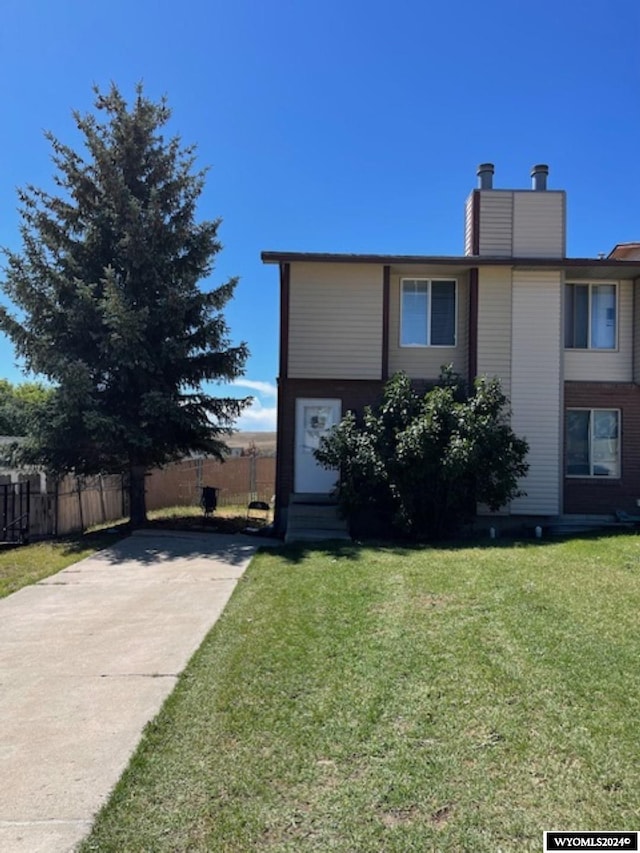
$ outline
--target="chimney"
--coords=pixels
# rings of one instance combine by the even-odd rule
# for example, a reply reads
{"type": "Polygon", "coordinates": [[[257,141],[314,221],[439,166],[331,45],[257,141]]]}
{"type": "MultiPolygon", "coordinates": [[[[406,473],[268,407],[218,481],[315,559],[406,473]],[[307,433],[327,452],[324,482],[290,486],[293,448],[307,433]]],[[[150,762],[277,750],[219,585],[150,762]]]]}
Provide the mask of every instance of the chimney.
{"type": "Polygon", "coordinates": [[[531,171],[532,185],[532,189],[535,191],[545,191],[547,188],[547,179],[549,172],[549,167],[545,164],[537,164],[539,165],[534,165],[531,171]]]}
{"type": "Polygon", "coordinates": [[[482,190],[489,190],[493,188],[494,163],[484,163],[479,165],[477,170],[478,182],[478,188],[482,190]]]}

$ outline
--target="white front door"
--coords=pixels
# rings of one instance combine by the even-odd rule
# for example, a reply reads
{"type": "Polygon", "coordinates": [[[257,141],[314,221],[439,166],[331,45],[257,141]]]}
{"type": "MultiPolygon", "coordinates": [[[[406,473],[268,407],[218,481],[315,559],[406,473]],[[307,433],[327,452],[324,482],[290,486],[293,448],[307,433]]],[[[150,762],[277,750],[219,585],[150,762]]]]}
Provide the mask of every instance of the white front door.
{"type": "Polygon", "coordinates": [[[328,494],[335,484],[338,476],[337,471],[324,469],[316,461],[313,452],[319,445],[321,437],[327,434],[333,426],[338,424],[341,418],[341,399],[297,398],[296,404],[295,454],[294,489],[296,493],[318,493],[328,494]]]}

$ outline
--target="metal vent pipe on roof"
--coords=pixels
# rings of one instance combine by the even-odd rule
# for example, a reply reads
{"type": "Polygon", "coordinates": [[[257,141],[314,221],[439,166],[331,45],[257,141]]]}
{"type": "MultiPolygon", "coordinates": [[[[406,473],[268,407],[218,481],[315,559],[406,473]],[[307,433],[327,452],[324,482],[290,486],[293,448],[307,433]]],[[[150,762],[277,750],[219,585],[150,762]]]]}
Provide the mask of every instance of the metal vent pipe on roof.
{"type": "Polygon", "coordinates": [[[494,164],[490,163],[484,163],[479,165],[477,170],[478,182],[478,188],[482,190],[488,189],[492,189],[493,187],[494,164]]]}
{"type": "Polygon", "coordinates": [[[549,172],[549,167],[545,164],[538,164],[533,166],[531,171],[532,185],[532,189],[535,191],[545,191],[547,188],[547,179],[549,172]]]}

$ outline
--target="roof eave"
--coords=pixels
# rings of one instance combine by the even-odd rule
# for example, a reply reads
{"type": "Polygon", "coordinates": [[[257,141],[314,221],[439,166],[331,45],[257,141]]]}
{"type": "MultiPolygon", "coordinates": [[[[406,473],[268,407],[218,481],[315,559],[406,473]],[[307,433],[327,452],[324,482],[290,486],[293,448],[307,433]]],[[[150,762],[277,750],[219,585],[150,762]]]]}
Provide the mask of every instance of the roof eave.
{"type": "Polygon", "coordinates": [[[472,255],[458,256],[363,254],[268,251],[262,251],[261,256],[263,263],[348,263],[394,265],[416,265],[473,267],[492,266],[507,266],[519,268],[550,268],[561,269],[584,268],[596,268],[601,271],[610,269],[612,274],[626,272],[631,279],[640,276],[640,263],[636,260],[623,260],[608,258],[571,258],[479,256],[472,255]]]}

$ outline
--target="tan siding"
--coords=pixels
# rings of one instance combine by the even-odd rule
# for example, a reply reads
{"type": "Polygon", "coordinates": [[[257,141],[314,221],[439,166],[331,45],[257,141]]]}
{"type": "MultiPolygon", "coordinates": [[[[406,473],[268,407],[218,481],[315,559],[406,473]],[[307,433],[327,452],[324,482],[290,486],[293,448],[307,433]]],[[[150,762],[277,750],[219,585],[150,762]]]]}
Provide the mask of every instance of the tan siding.
{"type": "Polygon", "coordinates": [[[513,229],[513,191],[480,191],[480,244],[479,248],[481,256],[504,257],[510,257],[512,253],[513,229]]]}
{"type": "Polygon", "coordinates": [[[521,485],[528,495],[514,500],[511,505],[511,513],[554,515],[560,512],[560,479],[561,465],[560,420],[561,389],[560,384],[561,334],[561,274],[557,272],[534,272],[514,271],[512,303],[512,426],[517,435],[526,438],[530,446],[528,460],[530,467],[529,473],[521,485]]]}
{"type": "Polygon", "coordinates": [[[618,287],[619,300],[618,323],[618,350],[609,352],[593,350],[575,349],[566,350],[564,354],[564,378],[568,381],[603,382],[633,382],[633,282],[624,280],[618,287]]]}
{"type": "MultiPolygon", "coordinates": [[[[456,277],[458,283],[457,292],[457,314],[456,347],[400,347],[400,276],[394,274],[391,279],[389,367],[390,374],[400,371],[406,372],[411,379],[437,379],[443,365],[452,363],[457,372],[466,378],[468,371],[468,275],[456,277]]],[[[416,278],[453,278],[450,271],[434,270],[414,270],[409,277],[416,278]]]]}
{"type": "Polygon", "coordinates": [[[488,267],[479,269],[478,303],[478,375],[496,376],[500,379],[504,393],[509,397],[511,393],[511,278],[512,274],[510,269],[499,267],[488,267]]]}
{"type": "Polygon", "coordinates": [[[291,265],[290,282],[290,299],[289,374],[290,378],[317,378],[380,379],[382,352],[382,268],[374,265],[297,263],[291,265]]]}
{"type": "Polygon", "coordinates": [[[513,257],[565,257],[565,192],[529,191],[514,191],[513,196],[513,257]]]}
{"type": "Polygon", "coordinates": [[[468,197],[465,206],[465,222],[464,237],[465,255],[469,255],[473,254],[473,199],[474,195],[473,192],[468,197]]]}

